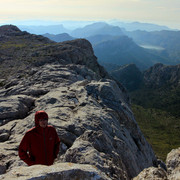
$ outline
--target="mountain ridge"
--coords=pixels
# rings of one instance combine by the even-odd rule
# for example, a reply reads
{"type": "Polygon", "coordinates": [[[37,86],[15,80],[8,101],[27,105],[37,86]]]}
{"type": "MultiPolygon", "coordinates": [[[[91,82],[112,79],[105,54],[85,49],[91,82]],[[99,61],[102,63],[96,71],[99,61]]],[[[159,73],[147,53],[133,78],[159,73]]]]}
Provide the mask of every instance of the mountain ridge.
{"type": "MultiPolygon", "coordinates": [[[[63,25],[66,29],[71,30],[72,30],[76,29],[80,27],[84,27],[91,24],[100,22],[107,23],[111,25],[118,26],[121,28],[125,29],[128,31],[141,30],[150,31],[173,30],[173,29],[166,26],[155,24],[150,23],[136,22],[127,22],[116,20],[111,20],[109,21],[63,21],[55,22],[37,21],[21,22],[13,23],[11,24],[15,24],[20,27],[21,25],[22,27],[24,23],[24,26],[34,26],[38,27],[39,25],[44,26],[61,25],[63,25]]],[[[48,32],[51,33],[53,32],[48,32]]]]}
{"type": "Polygon", "coordinates": [[[43,34],[43,36],[48,38],[56,42],[60,42],[74,40],[75,38],[71,36],[67,33],[64,33],[55,35],[47,33],[45,34],[43,34]]]}
{"type": "Polygon", "coordinates": [[[121,29],[117,26],[112,26],[106,23],[102,22],[98,22],[98,23],[91,24],[86,26],[83,28],[79,28],[71,32],[70,35],[75,36],[73,37],[78,37],[85,38],[89,36],[98,35],[96,34],[113,35],[123,35],[123,33],[121,29]]]}
{"type": "Polygon", "coordinates": [[[112,40],[104,41],[104,42],[97,44],[93,46],[95,54],[98,58],[100,62],[111,63],[119,65],[123,65],[133,63],[137,65],[141,70],[146,69],[150,66],[151,66],[157,62],[162,61],[166,61],[166,60],[160,57],[153,54],[149,53],[143,48],[142,48],[135,43],[132,38],[130,38],[126,36],[122,36],[112,40]]]}
{"type": "MultiPolygon", "coordinates": [[[[153,65],[157,63],[172,64],[176,63],[170,59],[167,51],[165,48],[157,51],[157,50],[148,49],[143,46],[136,44],[133,38],[128,38],[130,37],[122,35],[120,36],[115,36],[107,34],[105,35],[101,34],[97,34],[95,35],[86,37],[87,40],[90,41],[93,47],[95,54],[98,58],[98,59],[101,64],[106,63],[116,64],[119,65],[123,65],[131,63],[134,63],[142,70],[146,69],[153,65]],[[127,44],[126,48],[124,50],[123,47],[127,44]],[[107,55],[104,55],[104,51],[105,53],[107,55]],[[114,55],[112,54],[116,54],[116,56],[114,55]]],[[[64,36],[64,34],[60,34],[58,35],[49,35],[48,37],[52,40],[56,41],[57,42],[62,41],[66,41],[74,37],[64,36]]]]}
{"type": "Polygon", "coordinates": [[[150,32],[142,31],[126,32],[125,34],[132,38],[137,44],[157,46],[164,48],[164,50],[160,50],[163,52],[159,52],[161,56],[167,56],[172,63],[178,63],[180,60],[179,47],[180,47],[179,43],[180,39],[180,31],[172,31],[164,30],[162,31],[156,31],[150,32]]]}

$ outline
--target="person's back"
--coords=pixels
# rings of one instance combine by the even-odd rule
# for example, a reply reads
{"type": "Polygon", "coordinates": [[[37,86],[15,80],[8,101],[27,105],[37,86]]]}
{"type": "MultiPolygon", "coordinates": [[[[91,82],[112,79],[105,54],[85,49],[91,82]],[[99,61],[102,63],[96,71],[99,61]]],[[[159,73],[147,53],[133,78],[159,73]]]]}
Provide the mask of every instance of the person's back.
{"type": "Polygon", "coordinates": [[[55,158],[56,158],[59,151],[59,147],[60,141],[58,137],[57,133],[54,127],[47,125],[48,123],[48,116],[46,112],[42,111],[37,111],[35,115],[35,127],[26,132],[26,133],[21,142],[19,148],[19,157],[30,166],[35,164],[52,165],[53,163],[55,158]]]}

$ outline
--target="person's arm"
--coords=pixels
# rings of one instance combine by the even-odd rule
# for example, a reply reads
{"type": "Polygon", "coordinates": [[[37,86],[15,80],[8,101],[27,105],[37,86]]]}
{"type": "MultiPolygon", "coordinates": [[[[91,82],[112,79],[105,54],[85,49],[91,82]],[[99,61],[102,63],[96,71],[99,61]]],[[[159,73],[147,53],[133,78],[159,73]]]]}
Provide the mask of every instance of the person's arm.
{"type": "Polygon", "coordinates": [[[34,164],[34,161],[31,160],[28,153],[27,153],[29,145],[28,134],[26,133],[21,142],[19,146],[19,151],[18,151],[20,159],[24,161],[28,166],[30,166],[34,164]]]}
{"type": "Polygon", "coordinates": [[[56,131],[55,129],[55,139],[54,152],[54,157],[55,155],[54,159],[56,159],[59,152],[59,150],[60,140],[56,131]]]}

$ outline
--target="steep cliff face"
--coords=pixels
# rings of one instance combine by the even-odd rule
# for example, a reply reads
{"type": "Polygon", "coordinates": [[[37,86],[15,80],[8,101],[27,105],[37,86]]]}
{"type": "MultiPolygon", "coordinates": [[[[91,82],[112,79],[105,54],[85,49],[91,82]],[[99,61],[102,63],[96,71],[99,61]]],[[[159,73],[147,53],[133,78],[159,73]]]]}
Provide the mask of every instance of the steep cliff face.
{"type": "Polygon", "coordinates": [[[152,87],[159,88],[163,86],[168,86],[179,87],[180,81],[180,65],[176,65],[172,66],[168,65],[164,65],[160,63],[158,63],[150,68],[144,72],[144,80],[145,84],[149,87],[152,87]]]}
{"type": "Polygon", "coordinates": [[[0,100],[0,167],[1,179],[14,178],[28,179],[32,178],[37,179],[44,177],[48,179],[52,178],[65,179],[76,177],[80,179],[88,179],[87,177],[98,179],[130,179],[136,175],[145,168],[152,166],[156,163],[156,159],[151,147],[147,142],[141,132],[135,120],[128,101],[128,96],[123,88],[110,78],[101,66],[97,62],[90,43],[82,39],[60,43],[55,43],[41,37],[32,35],[18,30],[12,25],[11,30],[15,29],[21,35],[6,34],[7,42],[11,43],[10,50],[7,46],[3,52],[11,51],[11,58],[9,62],[1,53],[1,57],[5,58],[1,62],[1,70],[5,76],[1,79],[0,100]],[[55,127],[61,140],[60,152],[55,165],[48,167],[40,166],[27,168],[24,163],[20,160],[17,154],[19,144],[23,136],[28,129],[34,126],[34,113],[38,110],[45,110],[49,115],[49,123],[55,127]],[[16,49],[18,43],[23,41],[26,38],[25,47],[16,49]],[[9,38],[16,42],[16,46],[8,40],[9,38]],[[36,38],[36,43],[32,41],[36,38]],[[26,67],[25,71],[21,67],[26,67]],[[27,45],[32,44],[31,48],[27,45]]]}

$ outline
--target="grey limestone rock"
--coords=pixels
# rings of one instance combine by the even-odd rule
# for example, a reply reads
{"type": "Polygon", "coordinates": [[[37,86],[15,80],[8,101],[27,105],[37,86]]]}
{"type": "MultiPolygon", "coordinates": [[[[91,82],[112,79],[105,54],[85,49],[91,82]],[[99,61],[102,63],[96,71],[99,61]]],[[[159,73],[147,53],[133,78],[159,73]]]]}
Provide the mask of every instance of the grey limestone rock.
{"type": "Polygon", "coordinates": [[[160,163],[158,167],[150,167],[143,170],[137,177],[133,178],[133,180],[152,180],[150,179],[157,180],[179,180],[180,178],[180,148],[176,149],[174,149],[169,153],[168,153],[166,161],[166,166],[165,166],[164,162],[162,167],[162,162],[160,163]]]}
{"type": "Polygon", "coordinates": [[[20,94],[18,95],[10,96],[0,97],[0,123],[2,124],[10,120],[23,118],[27,115],[34,103],[34,99],[31,97],[24,95],[20,95],[20,94]]]}
{"type": "Polygon", "coordinates": [[[149,168],[145,169],[136,177],[132,179],[134,180],[168,180],[166,172],[161,168],[151,167],[149,168]]]}
{"type": "Polygon", "coordinates": [[[176,149],[174,149],[169,153],[168,153],[166,161],[168,172],[168,176],[169,180],[176,180],[180,179],[180,148],[176,149]]]}
{"type": "Polygon", "coordinates": [[[63,163],[58,163],[60,164],[56,164],[49,167],[41,165],[37,165],[29,167],[21,167],[15,168],[10,172],[5,175],[0,175],[0,179],[8,179],[17,180],[15,179],[22,180],[31,180],[29,179],[40,180],[42,179],[47,180],[72,180],[76,179],[81,180],[110,180],[110,178],[105,175],[105,174],[101,172],[96,168],[90,165],[84,164],[63,163]]]}

